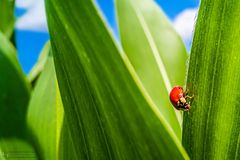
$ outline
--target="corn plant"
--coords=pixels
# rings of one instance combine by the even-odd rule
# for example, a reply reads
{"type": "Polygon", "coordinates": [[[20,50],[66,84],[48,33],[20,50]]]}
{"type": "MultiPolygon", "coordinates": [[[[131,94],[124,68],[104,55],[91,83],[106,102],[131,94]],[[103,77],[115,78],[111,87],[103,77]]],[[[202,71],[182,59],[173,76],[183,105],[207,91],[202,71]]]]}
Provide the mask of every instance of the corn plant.
{"type": "Polygon", "coordinates": [[[239,106],[240,72],[240,45],[239,41],[240,29],[238,25],[240,18],[240,2],[236,0],[229,1],[223,0],[202,0],[198,14],[191,52],[189,57],[182,41],[161,9],[153,0],[115,0],[115,8],[120,40],[115,38],[106,24],[97,6],[94,1],[78,0],[67,1],[63,0],[45,0],[50,40],[46,44],[41,53],[38,61],[26,77],[17,59],[14,31],[14,0],[0,0],[0,122],[1,126],[0,135],[0,159],[42,159],[46,160],[65,159],[164,159],[200,159],[240,159],[240,140],[240,110],[239,106]],[[194,98],[191,102],[191,109],[187,112],[175,110],[169,101],[169,93],[175,85],[184,86],[194,98]]]}

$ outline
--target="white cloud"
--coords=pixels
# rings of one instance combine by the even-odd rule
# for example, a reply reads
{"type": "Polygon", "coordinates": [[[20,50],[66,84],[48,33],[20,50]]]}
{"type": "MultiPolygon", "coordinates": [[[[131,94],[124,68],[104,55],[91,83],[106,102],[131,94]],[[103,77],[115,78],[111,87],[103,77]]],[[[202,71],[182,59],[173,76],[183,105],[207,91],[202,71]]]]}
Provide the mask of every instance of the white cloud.
{"type": "Polygon", "coordinates": [[[16,0],[16,6],[20,8],[27,8],[33,5],[34,4],[34,0],[16,0]]]}
{"type": "Polygon", "coordinates": [[[47,26],[46,15],[45,13],[44,0],[17,0],[16,3],[16,7],[22,8],[26,9],[26,13],[18,19],[16,24],[16,28],[20,30],[29,30],[33,31],[46,32],[48,31],[47,26]]]}
{"type": "Polygon", "coordinates": [[[187,9],[182,12],[174,19],[173,24],[178,33],[180,34],[185,42],[187,42],[191,41],[194,29],[195,23],[195,22],[197,15],[198,8],[190,8],[188,9],[187,9]]]}

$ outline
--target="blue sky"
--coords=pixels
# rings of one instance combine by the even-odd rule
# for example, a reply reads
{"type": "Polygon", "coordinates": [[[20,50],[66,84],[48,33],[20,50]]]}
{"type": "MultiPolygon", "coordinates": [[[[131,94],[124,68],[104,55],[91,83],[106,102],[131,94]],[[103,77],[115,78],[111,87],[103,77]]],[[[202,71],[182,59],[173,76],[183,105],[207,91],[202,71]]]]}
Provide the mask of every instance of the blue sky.
{"type": "MultiPolygon", "coordinates": [[[[17,44],[19,59],[25,73],[29,72],[31,68],[35,63],[42,48],[46,42],[49,38],[47,31],[46,19],[44,13],[44,4],[43,0],[16,0],[16,8],[15,12],[17,19],[16,30],[17,44]]],[[[179,33],[182,37],[188,49],[190,47],[193,29],[194,22],[196,15],[197,8],[199,4],[199,0],[156,0],[157,3],[162,9],[172,22],[174,26],[179,33]]],[[[97,2],[104,15],[107,22],[111,28],[115,35],[117,35],[117,28],[115,18],[114,9],[114,5],[113,0],[97,0],[97,2]]]]}

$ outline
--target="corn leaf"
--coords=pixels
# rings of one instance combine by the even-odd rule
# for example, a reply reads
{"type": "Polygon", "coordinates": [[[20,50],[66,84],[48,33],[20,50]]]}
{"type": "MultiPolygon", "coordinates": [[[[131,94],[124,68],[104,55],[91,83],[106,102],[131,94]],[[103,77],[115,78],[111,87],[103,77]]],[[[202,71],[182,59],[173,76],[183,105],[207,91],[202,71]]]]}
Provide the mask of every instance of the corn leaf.
{"type": "MultiPolygon", "coordinates": [[[[61,103],[61,99],[57,98],[57,92],[59,92],[57,84],[56,76],[52,54],[46,57],[47,59],[42,72],[36,84],[29,106],[27,120],[28,118],[28,126],[32,136],[32,140],[41,156],[41,159],[49,159],[51,160],[58,159],[58,146],[61,132],[60,131],[62,127],[63,115],[63,109],[61,103]]],[[[46,52],[48,53],[50,49],[50,45],[48,43],[46,52]]]]}
{"type": "Polygon", "coordinates": [[[240,29],[239,25],[240,17],[240,0],[234,0],[230,1],[224,0],[215,1],[213,0],[202,0],[200,9],[191,53],[187,85],[191,94],[194,94],[194,99],[192,103],[192,108],[190,113],[185,113],[184,118],[183,139],[183,143],[192,160],[213,159],[228,159],[235,160],[240,159],[240,100],[239,102],[240,94],[240,64],[240,29]]]}
{"type": "Polygon", "coordinates": [[[181,130],[180,126],[182,117],[179,111],[174,112],[174,109],[170,103],[169,98],[169,93],[172,87],[176,85],[183,85],[185,76],[186,68],[187,53],[183,43],[179,35],[175,31],[164,14],[155,2],[150,0],[117,0],[116,4],[121,41],[124,50],[135,69],[141,81],[156,105],[158,106],[160,111],[172,127],[181,140],[181,130]]]}
{"type": "Polygon", "coordinates": [[[48,57],[48,55],[50,48],[50,42],[48,41],[45,45],[41,52],[39,57],[36,63],[33,67],[28,75],[28,79],[31,83],[33,88],[34,88],[35,84],[39,77],[43,69],[48,57]]]}
{"type": "Polygon", "coordinates": [[[7,138],[3,139],[0,139],[0,149],[1,147],[0,154],[0,159],[3,160],[22,160],[24,159],[29,160],[38,160],[37,155],[34,149],[30,144],[30,143],[24,140],[19,139],[15,138],[7,138]]]}
{"type": "Polygon", "coordinates": [[[73,147],[72,153],[77,154],[79,159],[182,159],[189,159],[175,134],[156,106],[151,100],[138,79],[134,70],[125,56],[120,53],[100,17],[92,1],[78,0],[67,1],[61,0],[47,0],[46,4],[48,21],[50,34],[58,81],[64,108],[64,112],[70,132],[69,132],[73,147]]]}
{"type": "Polygon", "coordinates": [[[79,156],[79,153],[77,153],[74,147],[74,143],[75,143],[71,138],[71,134],[69,129],[69,125],[65,117],[63,120],[61,132],[58,146],[58,155],[60,160],[65,159],[77,160],[79,156]]]}
{"type": "Polygon", "coordinates": [[[6,158],[4,154],[4,153],[0,147],[0,156],[1,160],[6,160],[6,158]]]}
{"type": "Polygon", "coordinates": [[[2,129],[0,131],[0,136],[6,136],[8,137],[13,136],[24,137],[26,129],[25,117],[29,98],[29,86],[17,60],[15,50],[14,48],[4,35],[0,33],[0,76],[1,74],[0,83],[0,125],[2,129]]]}
{"type": "Polygon", "coordinates": [[[30,93],[29,88],[30,88],[22,71],[16,57],[15,49],[4,35],[0,31],[0,93],[0,124],[1,128],[0,133],[0,146],[1,150],[0,157],[2,159],[6,158],[7,159],[11,159],[11,156],[16,159],[21,159],[29,155],[33,158],[35,158],[35,152],[33,148],[26,140],[27,139],[26,124],[25,120],[27,107],[28,102],[30,93]],[[24,155],[26,152],[26,156],[24,155]]]}
{"type": "Polygon", "coordinates": [[[0,0],[0,30],[7,38],[11,38],[11,37],[13,33],[15,20],[14,13],[14,6],[15,0],[0,0]]]}

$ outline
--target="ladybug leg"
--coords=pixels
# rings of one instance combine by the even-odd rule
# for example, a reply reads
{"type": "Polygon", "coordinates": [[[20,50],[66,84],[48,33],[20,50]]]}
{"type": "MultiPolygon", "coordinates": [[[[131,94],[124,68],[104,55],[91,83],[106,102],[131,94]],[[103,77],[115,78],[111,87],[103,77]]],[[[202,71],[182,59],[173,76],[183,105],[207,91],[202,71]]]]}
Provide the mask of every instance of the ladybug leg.
{"type": "Polygon", "coordinates": [[[187,87],[185,93],[184,91],[184,95],[185,97],[188,93],[188,89],[187,87]]]}
{"type": "Polygon", "coordinates": [[[183,110],[185,111],[189,111],[191,108],[190,102],[189,102],[185,104],[183,110]]]}
{"type": "Polygon", "coordinates": [[[194,98],[194,95],[190,96],[185,96],[185,98],[189,98],[190,99],[194,98]]]}
{"type": "Polygon", "coordinates": [[[189,114],[189,109],[185,109],[187,108],[183,109],[182,110],[186,112],[186,110],[189,114]]]}
{"type": "Polygon", "coordinates": [[[187,87],[186,90],[183,95],[187,100],[187,98],[191,99],[195,96],[193,95],[191,96],[187,95],[189,90],[188,89],[187,87]]]}
{"type": "Polygon", "coordinates": [[[189,113],[190,108],[189,110],[189,108],[185,108],[182,110],[189,113]]]}

